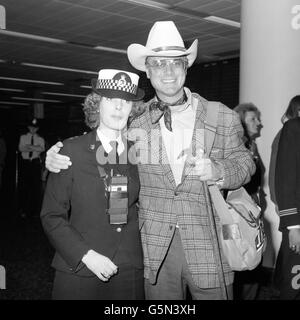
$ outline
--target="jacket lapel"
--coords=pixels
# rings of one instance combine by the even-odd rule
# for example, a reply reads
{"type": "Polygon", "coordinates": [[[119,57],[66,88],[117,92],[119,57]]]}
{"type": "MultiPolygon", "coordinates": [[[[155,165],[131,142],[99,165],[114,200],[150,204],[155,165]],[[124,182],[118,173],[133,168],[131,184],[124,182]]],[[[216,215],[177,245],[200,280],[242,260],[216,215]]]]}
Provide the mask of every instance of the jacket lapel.
{"type": "Polygon", "coordinates": [[[85,168],[92,172],[89,172],[96,177],[100,176],[99,175],[99,172],[97,168],[100,164],[100,162],[96,159],[103,153],[100,149],[102,145],[97,135],[97,132],[95,128],[94,130],[87,134],[86,146],[85,147],[87,156],[87,160],[89,165],[85,168]]]}
{"type": "Polygon", "coordinates": [[[157,163],[161,164],[162,170],[164,174],[168,179],[174,190],[176,188],[176,184],[171,167],[169,161],[162,135],[161,128],[159,121],[152,125],[151,116],[151,111],[149,111],[150,130],[148,132],[148,141],[149,159],[150,163],[157,163]]]}
{"type": "Polygon", "coordinates": [[[176,188],[176,184],[173,173],[171,168],[166,150],[165,145],[163,142],[162,136],[161,133],[161,129],[160,132],[160,138],[161,143],[159,144],[160,148],[160,156],[159,160],[162,165],[162,167],[164,174],[168,179],[174,190],[176,188]]]}

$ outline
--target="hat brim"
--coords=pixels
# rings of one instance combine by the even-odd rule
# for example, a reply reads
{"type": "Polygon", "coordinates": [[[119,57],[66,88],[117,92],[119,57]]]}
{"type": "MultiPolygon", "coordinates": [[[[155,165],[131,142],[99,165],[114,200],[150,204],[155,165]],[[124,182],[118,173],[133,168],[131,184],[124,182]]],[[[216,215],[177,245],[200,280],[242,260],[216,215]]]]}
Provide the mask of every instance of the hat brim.
{"type": "Polygon", "coordinates": [[[145,62],[147,57],[151,56],[162,57],[177,57],[186,56],[188,60],[188,67],[190,67],[194,62],[197,56],[198,40],[196,39],[188,49],[184,51],[176,50],[170,50],[154,51],[145,47],[145,46],[138,44],[132,44],[128,47],[127,51],[127,55],[130,62],[132,66],[138,70],[146,72],[145,62]]]}
{"type": "Polygon", "coordinates": [[[92,91],[102,96],[109,98],[117,98],[129,101],[138,101],[143,99],[145,94],[144,90],[139,88],[138,87],[137,92],[135,95],[131,93],[119,90],[97,88],[97,79],[92,79],[92,91]]]}

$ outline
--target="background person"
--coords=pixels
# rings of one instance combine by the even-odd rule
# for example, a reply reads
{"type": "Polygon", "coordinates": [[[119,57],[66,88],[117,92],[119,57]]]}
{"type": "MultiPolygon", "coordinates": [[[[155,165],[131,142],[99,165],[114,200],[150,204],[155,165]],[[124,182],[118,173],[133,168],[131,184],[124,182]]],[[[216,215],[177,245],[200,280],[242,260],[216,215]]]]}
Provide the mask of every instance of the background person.
{"type": "MultiPolygon", "coordinates": [[[[299,115],[285,122],[281,131],[278,147],[275,174],[275,192],[280,218],[279,229],[282,233],[282,240],[276,263],[275,274],[275,283],[280,292],[279,298],[282,300],[300,300],[299,274],[300,258],[300,170],[299,166],[300,162],[300,147],[299,143],[300,133],[300,120],[299,115]]],[[[286,113],[286,117],[290,117],[290,113],[286,113]]]]}
{"type": "Polygon", "coordinates": [[[296,95],[291,99],[285,112],[281,119],[281,121],[283,124],[287,121],[295,118],[300,117],[300,95],[296,95]]]}
{"type": "MultiPolygon", "coordinates": [[[[277,208],[278,210],[278,208],[275,191],[275,172],[277,156],[278,148],[279,141],[281,133],[281,128],[278,133],[276,135],[272,143],[272,147],[270,163],[269,174],[269,186],[271,199],[274,203],[277,208]]],[[[300,115],[300,95],[296,95],[290,100],[286,109],[286,110],[281,118],[281,120],[282,124],[291,119],[298,118],[300,115]]]]}
{"type": "Polygon", "coordinates": [[[20,213],[21,217],[31,217],[35,216],[38,217],[40,210],[42,194],[41,171],[41,154],[45,149],[45,141],[38,133],[39,127],[37,119],[33,119],[27,126],[28,130],[26,134],[20,136],[18,148],[21,154],[19,170],[20,176],[19,185],[20,213]]]}
{"type": "Polygon", "coordinates": [[[247,148],[251,153],[251,154],[256,166],[256,170],[254,174],[251,178],[249,182],[243,186],[251,196],[256,203],[260,206],[262,206],[262,202],[264,202],[264,194],[262,189],[264,172],[265,172],[265,168],[262,161],[260,156],[258,150],[255,140],[260,136],[260,132],[262,127],[261,120],[261,115],[259,109],[252,103],[242,103],[237,106],[234,109],[238,114],[241,120],[244,130],[244,135],[243,140],[247,148]]]}
{"type": "MultiPolygon", "coordinates": [[[[265,208],[265,195],[262,188],[263,184],[263,179],[265,168],[258,152],[257,146],[255,142],[255,139],[260,136],[260,131],[262,127],[260,116],[261,114],[258,108],[252,103],[242,103],[233,108],[238,114],[244,129],[244,135],[243,140],[246,146],[250,151],[256,166],[256,170],[250,181],[243,186],[252,198],[260,207],[265,208]]],[[[253,300],[257,299],[263,278],[262,263],[253,270],[237,272],[235,274],[234,283],[235,299],[240,300],[253,300]]]]}

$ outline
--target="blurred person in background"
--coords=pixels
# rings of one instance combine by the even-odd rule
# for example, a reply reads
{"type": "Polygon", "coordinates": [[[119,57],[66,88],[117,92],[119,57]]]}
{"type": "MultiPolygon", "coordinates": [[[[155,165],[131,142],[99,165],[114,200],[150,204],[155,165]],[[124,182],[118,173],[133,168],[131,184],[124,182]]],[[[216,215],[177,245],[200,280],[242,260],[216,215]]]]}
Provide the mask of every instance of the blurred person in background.
{"type": "Polygon", "coordinates": [[[42,170],[41,159],[41,154],[45,149],[45,140],[38,134],[39,126],[37,119],[34,119],[27,124],[28,132],[20,136],[18,148],[21,154],[19,170],[20,177],[19,182],[19,197],[20,201],[19,205],[20,215],[22,218],[29,217],[38,217],[40,210],[42,194],[42,189],[41,174],[42,170]]]}
{"type": "MultiPolygon", "coordinates": [[[[274,203],[276,207],[278,213],[278,206],[276,198],[275,187],[275,174],[276,162],[277,158],[278,146],[282,129],[280,129],[276,135],[272,143],[272,147],[269,171],[269,186],[271,199],[274,203]]],[[[300,95],[296,95],[290,100],[286,109],[281,119],[282,124],[291,119],[298,118],[300,115],[300,95]]]]}
{"type": "Polygon", "coordinates": [[[285,112],[281,119],[281,121],[283,124],[287,121],[295,118],[300,117],[300,95],[296,95],[291,99],[285,112]]]}
{"type": "Polygon", "coordinates": [[[279,226],[279,231],[282,232],[282,240],[277,259],[274,278],[275,284],[279,290],[279,298],[282,300],[300,300],[299,269],[300,271],[300,142],[300,120],[299,116],[300,106],[300,94],[292,98],[282,120],[284,124],[280,134],[277,153],[275,173],[275,192],[280,221],[279,226]]]}
{"type": "MultiPolygon", "coordinates": [[[[265,195],[262,188],[263,184],[263,179],[265,168],[258,151],[255,139],[260,136],[261,127],[262,128],[259,109],[252,103],[241,103],[234,108],[240,117],[244,130],[244,135],[243,139],[246,147],[250,150],[253,160],[256,166],[256,171],[249,182],[243,186],[259,207],[264,207],[265,195]]],[[[237,272],[235,274],[234,287],[235,299],[240,300],[253,300],[257,299],[259,292],[262,274],[262,267],[260,263],[254,270],[237,272]]]]}

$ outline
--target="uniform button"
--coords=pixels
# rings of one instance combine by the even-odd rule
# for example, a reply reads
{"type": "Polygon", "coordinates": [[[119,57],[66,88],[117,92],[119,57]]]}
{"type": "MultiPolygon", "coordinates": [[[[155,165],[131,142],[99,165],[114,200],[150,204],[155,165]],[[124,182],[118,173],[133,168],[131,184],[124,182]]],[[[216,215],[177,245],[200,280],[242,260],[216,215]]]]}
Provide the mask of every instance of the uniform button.
{"type": "Polygon", "coordinates": [[[176,190],[174,193],[175,196],[178,196],[179,194],[176,190]]]}
{"type": "Polygon", "coordinates": [[[119,226],[116,230],[117,232],[121,232],[122,230],[119,226]]]}

